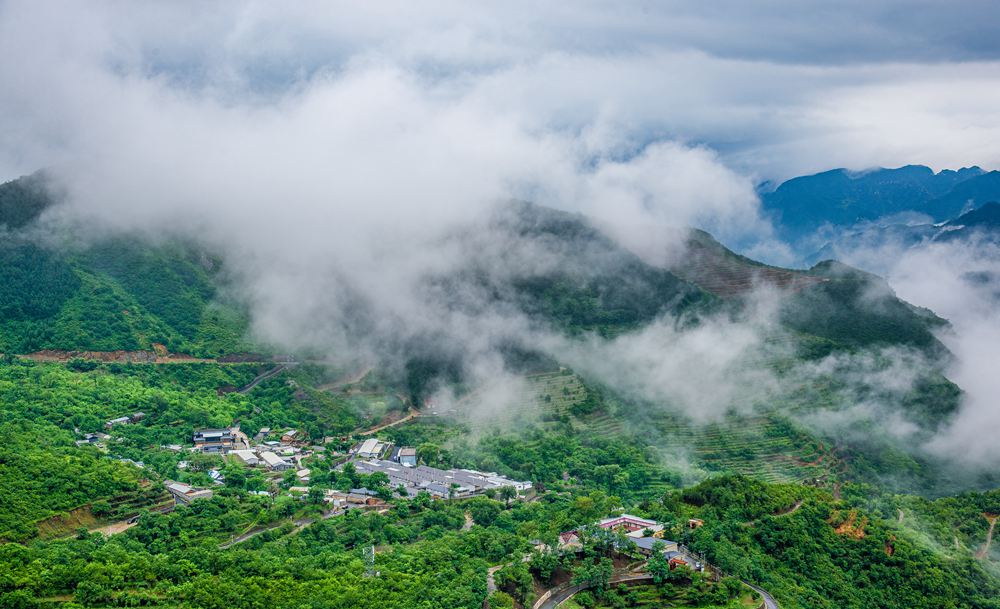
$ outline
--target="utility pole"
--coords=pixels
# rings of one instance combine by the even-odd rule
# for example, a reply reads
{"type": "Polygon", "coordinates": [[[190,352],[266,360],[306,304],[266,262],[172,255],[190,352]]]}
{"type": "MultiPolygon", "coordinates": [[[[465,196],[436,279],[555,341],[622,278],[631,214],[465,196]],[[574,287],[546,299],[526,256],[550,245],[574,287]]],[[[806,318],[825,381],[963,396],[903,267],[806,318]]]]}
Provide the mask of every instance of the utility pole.
{"type": "Polygon", "coordinates": [[[374,545],[369,545],[364,548],[364,556],[366,568],[365,577],[368,578],[376,577],[380,574],[375,569],[375,552],[374,545]]]}

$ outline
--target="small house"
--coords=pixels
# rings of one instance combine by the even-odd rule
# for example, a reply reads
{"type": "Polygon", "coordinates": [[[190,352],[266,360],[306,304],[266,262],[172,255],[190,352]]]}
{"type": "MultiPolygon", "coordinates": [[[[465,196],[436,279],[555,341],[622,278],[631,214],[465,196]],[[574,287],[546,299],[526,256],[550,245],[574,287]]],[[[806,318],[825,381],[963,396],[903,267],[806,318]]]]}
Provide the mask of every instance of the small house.
{"type": "Polygon", "coordinates": [[[412,447],[403,447],[399,449],[398,456],[398,463],[407,467],[416,467],[417,463],[417,458],[416,449],[412,447]]]}
{"type": "Polygon", "coordinates": [[[292,468],[294,466],[281,458],[273,452],[269,451],[260,452],[260,460],[264,462],[265,466],[272,471],[285,471],[292,468]]]}
{"type": "Polygon", "coordinates": [[[231,429],[201,429],[195,431],[193,435],[193,441],[196,449],[206,453],[224,453],[235,447],[235,435],[231,429]]]}
{"type": "Polygon", "coordinates": [[[253,467],[259,464],[259,459],[253,451],[249,450],[233,450],[230,454],[234,456],[243,464],[249,467],[253,467]]]}
{"type": "Polygon", "coordinates": [[[176,504],[183,505],[188,505],[195,500],[211,498],[213,494],[211,489],[204,489],[193,487],[183,483],[167,480],[165,483],[166,488],[174,498],[176,504]]]}

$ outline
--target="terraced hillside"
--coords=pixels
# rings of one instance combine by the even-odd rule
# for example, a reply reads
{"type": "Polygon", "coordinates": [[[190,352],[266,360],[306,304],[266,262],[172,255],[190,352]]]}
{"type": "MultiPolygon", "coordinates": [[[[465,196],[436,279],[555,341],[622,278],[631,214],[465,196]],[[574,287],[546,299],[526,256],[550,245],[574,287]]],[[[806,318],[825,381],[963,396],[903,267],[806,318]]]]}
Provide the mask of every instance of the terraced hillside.
{"type": "Polygon", "coordinates": [[[666,451],[689,449],[697,464],[711,471],[746,474],[769,482],[811,482],[828,480],[841,470],[842,464],[830,449],[808,433],[794,428],[782,420],[766,416],[732,417],[720,423],[676,429],[676,433],[665,435],[662,449],[666,451]]]}
{"type": "Polygon", "coordinates": [[[649,445],[661,455],[665,464],[685,470],[694,467],[696,478],[713,473],[740,473],[771,482],[832,482],[843,469],[843,463],[823,441],[776,416],[762,415],[748,417],[731,415],[721,421],[705,424],[692,422],[669,414],[643,418],[643,422],[630,420],[629,416],[603,411],[586,417],[576,425],[577,433],[617,437],[635,437],[649,445]]]}
{"type": "MultiPolygon", "coordinates": [[[[719,422],[700,424],[669,413],[652,415],[633,404],[623,402],[615,396],[589,388],[576,374],[563,370],[526,377],[528,388],[521,399],[505,408],[502,415],[506,422],[521,422],[556,432],[570,432],[582,438],[601,438],[643,443],[659,453],[667,467],[678,466],[680,458],[701,472],[698,477],[716,472],[745,474],[770,482],[832,483],[843,470],[843,462],[824,442],[777,415],[730,416],[719,422]]],[[[486,429],[496,421],[483,417],[460,419],[475,432],[486,429]]],[[[470,412],[476,412],[474,395],[466,398],[470,412]]]]}
{"type": "Polygon", "coordinates": [[[524,377],[524,384],[513,399],[504,401],[502,410],[491,413],[483,408],[486,398],[482,392],[474,392],[460,399],[453,414],[460,423],[474,431],[484,430],[498,423],[512,423],[535,424],[568,419],[575,409],[588,400],[589,394],[581,379],[570,371],[564,370],[545,372],[524,377]]]}

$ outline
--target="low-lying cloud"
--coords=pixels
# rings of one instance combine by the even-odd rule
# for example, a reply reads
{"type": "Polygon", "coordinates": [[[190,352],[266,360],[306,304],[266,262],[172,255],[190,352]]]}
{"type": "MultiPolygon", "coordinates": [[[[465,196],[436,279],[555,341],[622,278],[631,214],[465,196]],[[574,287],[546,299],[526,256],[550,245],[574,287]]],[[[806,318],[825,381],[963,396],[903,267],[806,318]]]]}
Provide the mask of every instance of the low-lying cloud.
{"type": "MultiPolygon", "coordinates": [[[[465,270],[470,259],[493,259],[544,269],[548,253],[503,257],[504,251],[535,252],[536,242],[507,240],[487,228],[496,203],[516,198],[590,215],[604,231],[651,263],[664,265],[679,251],[667,236],[671,227],[695,225],[774,262],[792,259],[760,215],[754,181],[840,165],[856,168],[914,162],[942,165],[999,165],[1000,50],[985,36],[990,19],[958,19],[979,14],[972,2],[958,11],[926,8],[902,21],[870,11],[874,34],[865,37],[849,27],[851,56],[840,59],[843,31],[783,7],[750,24],[672,5],[654,12],[547,7],[539,20],[446,2],[438,11],[404,5],[355,11],[307,4],[279,15],[267,2],[204,8],[106,3],[79,8],[10,1],[0,6],[0,54],[19,58],[0,67],[0,176],[48,167],[68,198],[48,221],[81,226],[78,238],[124,231],[154,238],[193,237],[221,254],[251,312],[255,337],[284,347],[322,352],[338,358],[387,356],[423,336],[458,345],[472,379],[496,384],[496,346],[516,337],[647,401],[662,402],[705,421],[765,400],[787,383],[758,359],[774,329],[776,307],[764,292],[741,324],[721,316],[682,333],[666,318],[639,332],[610,340],[569,341],[476,292],[449,295],[469,306],[444,311],[427,288],[428,280],[465,270]],[[935,26],[961,22],[968,38],[942,36],[935,26]],[[481,229],[472,247],[454,234],[481,229]]],[[[981,292],[947,274],[936,251],[903,258],[888,274],[903,297],[934,308],[954,322],[957,335],[945,339],[962,361],[953,374],[971,397],[953,426],[931,449],[983,462],[1000,457],[977,431],[996,427],[988,396],[997,307],[979,306],[981,292]],[[939,269],[951,298],[924,292],[928,269],[939,269]],[[963,454],[962,442],[979,442],[963,454]]]]}

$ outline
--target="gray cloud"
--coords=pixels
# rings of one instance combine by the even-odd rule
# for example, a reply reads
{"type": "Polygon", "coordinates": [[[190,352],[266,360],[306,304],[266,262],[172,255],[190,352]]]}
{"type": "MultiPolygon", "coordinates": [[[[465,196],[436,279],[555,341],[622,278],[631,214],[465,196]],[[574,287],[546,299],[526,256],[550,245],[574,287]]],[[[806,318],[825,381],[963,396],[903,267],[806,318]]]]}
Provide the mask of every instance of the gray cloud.
{"type": "Polygon", "coordinates": [[[305,2],[279,7],[264,2],[167,5],[107,2],[80,8],[11,1],[0,7],[0,33],[5,56],[18,57],[0,72],[7,86],[0,96],[1,174],[10,177],[71,153],[77,121],[150,86],[248,113],[279,107],[323,82],[340,81],[368,71],[396,70],[442,99],[461,97],[488,115],[515,115],[532,131],[559,131],[592,139],[600,152],[627,158],[647,142],[666,139],[706,145],[720,152],[724,163],[756,178],[778,178],[839,165],[858,168],[919,162],[939,167],[1000,164],[997,78],[1000,74],[1000,46],[993,35],[1000,19],[987,2],[883,2],[825,3],[776,2],[751,5],[734,1],[702,7],[678,2],[606,6],[600,3],[505,5],[502,9],[452,2],[424,4],[382,3],[366,8],[351,4],[305,2]],[[113,100],[93,99],[93,89],[118,88],[113,100]]]}

